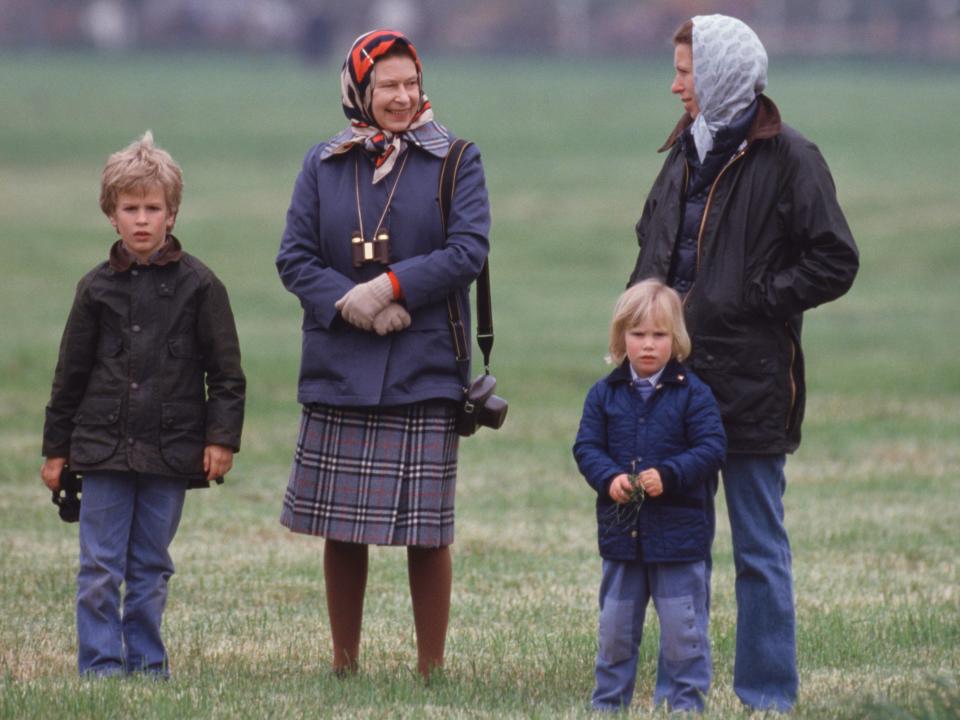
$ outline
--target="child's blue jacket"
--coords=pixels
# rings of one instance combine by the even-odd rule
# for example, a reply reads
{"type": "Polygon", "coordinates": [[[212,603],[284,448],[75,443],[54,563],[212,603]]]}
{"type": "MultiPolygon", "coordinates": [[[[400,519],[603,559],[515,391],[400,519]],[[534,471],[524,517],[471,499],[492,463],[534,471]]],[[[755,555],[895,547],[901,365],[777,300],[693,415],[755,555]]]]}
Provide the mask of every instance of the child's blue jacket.
{"type": "Polygon", "coordinates": [[[654,562],[691,562],[707,558],[710,545],[708,511],[712,513],[712,495],[716,475],[725,458],[726,440],[717,404],[708,386],[675,360],[666,365],[655,391],[646,404],[632,384],[628,361],[597,382],[588,392],[573,452],[581,473],[597,493],[596,508],[600,556],[609,560],[654,562]],[[632,472],[634,460],[636,473],[653,466],[659,470],[664,486],[663,494],[655,498],[647,496],[637,512],[633,504],[618,505],[609,498],[608,489],[615,475],[632,472]]]}

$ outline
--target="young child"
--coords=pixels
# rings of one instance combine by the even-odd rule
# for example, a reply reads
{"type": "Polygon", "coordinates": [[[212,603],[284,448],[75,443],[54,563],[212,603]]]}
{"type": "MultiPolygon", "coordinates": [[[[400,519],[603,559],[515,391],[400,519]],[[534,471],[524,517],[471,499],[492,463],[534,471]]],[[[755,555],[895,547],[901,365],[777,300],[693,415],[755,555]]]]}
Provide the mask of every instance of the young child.
{"type": "Polygon", "coordinates": [[[185,252],[172,233],[182,194],[181,170],[169,154],[155,146],[151,132],[109,158],[102,172],[100,206],[119,236],[107,259],[81,278],[63,335],[44,427],[42,480],[50,490],[58,490],[64,464],[84,474],[79,526],[80,566],[77,581],[78,666],[82,676],[140,672],[168,676],[168,659],[160,633],[168,580],[175,570],[168,549],[177,529],[187,488],[207,486],[231,469],[233,453],[239,450],[244,407],[245,383],[235,325],[225,288],[209,268],[185,252]],[[121,612],[120,585],[126,583],[121,612]]]}
{"type": "Polygon", "coordinates": [[[719,411],[710,389],[680,364],[691,350],[678,294],[657,280],[646,280],[626,290],[616,304],[610,330],[609,360],[619,366],[589,390],[573,451],[580,471],[597,493],[596,511],[599,528],[599,548],[603,563],[600,596],[599,640],[592,705],[597,710],[620,710],[630,704],[634,690],[640,642],[647,602],[652,596],[661,625],[661,663],[653,703],[667,702],[670,711],[702,710],[711,679],[711,662],[708,632],[706,561],[709,555],[708,494],[725,455],[726,442],[719,411]]]}

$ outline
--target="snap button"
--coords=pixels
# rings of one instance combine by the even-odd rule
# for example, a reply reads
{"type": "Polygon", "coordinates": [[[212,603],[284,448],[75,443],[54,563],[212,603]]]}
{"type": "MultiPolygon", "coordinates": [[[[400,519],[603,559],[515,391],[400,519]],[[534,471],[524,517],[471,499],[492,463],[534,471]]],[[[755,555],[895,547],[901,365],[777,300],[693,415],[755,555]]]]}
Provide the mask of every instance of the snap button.
{"type": "Polygon", "coordinates": [[[139,275],[139,271],[135,269],[131,271],[131,275],[133,276],[137,276],[139,275]]]}
{"type": "Polygon", "coordinates": [[[134,442],[134,438],[130,437],[128,437],[127,440],[128,445],[133,445],[135,441],[134,442]]]}
{"type": "Polygon", "coordinates": [[[138,383],[137,382],[133,382],[131,383],[131,387],[133,390],[137,390],[139,387],[138,383]]]}
{"type": "Polygon", "coordinates": [[[631,532],[631,537],[637,537],[637,533],[638,534],[636,530],[635,530],[631,532]]]}
{"type": "Polygon", "coordinates": [[[132,331],[136,333],[139,333],[141,329],[141,328],[138,324],[134,324],[132,327],[132,331]]]}

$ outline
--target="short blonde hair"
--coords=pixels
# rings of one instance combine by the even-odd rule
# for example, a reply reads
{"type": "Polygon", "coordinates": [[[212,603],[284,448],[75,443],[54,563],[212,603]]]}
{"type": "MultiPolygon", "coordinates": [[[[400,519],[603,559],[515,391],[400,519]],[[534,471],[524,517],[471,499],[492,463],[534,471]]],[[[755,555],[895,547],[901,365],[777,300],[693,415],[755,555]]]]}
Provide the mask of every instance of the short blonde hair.
{"type": "Polygon", "coordinates": [[[626,357],[625,335],[628,330],[645,321],[649,321],[671,333],[673,339],[672,346],[672,356],[681,362],[690,354],[691,342],[685,326],[681,301],[677,292],[657,279],[648,279],[634,285],[621,294],[616,303],[610,327],[610,334],[608,362],[620,365],[626,357]]]}
{"type": "Polygon", "coordinates": [[[125,148],[110,155],[103,169],[101,179],[100,208],[107,217],[114,215],[119,194],[126,192],[146,192],[155,187],[162,187],[168,211],[175,216],[181,203],[183,185],[181,169],[168,152],[155,146],[152,132],[148,129],[142,137],[125,148]]]}

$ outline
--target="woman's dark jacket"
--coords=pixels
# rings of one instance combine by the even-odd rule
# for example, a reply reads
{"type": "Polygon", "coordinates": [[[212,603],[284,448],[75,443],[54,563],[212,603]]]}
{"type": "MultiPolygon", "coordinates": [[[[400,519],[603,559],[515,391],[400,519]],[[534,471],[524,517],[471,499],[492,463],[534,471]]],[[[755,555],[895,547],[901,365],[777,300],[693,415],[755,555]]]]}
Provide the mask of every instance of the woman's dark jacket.
{"type": "Polygon", "coordinates": [[[439,176],[442,159],[411,144],[405,152],[406,163],[383,225],[390,233],[392,270],[402,290],[403,301],[413,320],[407,329],[381,336],[346,323],[335,308],[336,301],[357,284],[372,279],[388,269],[373,261],[357,268],[352,265],[351,236],[358,228],[355,170],[359,172],[359,190],[364,232],[372,236],[404,159],[401,155],[391,173],[378,184],[372,185],[373,159],[358,146],[343,154],[329,154],[329,146],[349,137],[348,133],[315,146],[307,154],[294,188],[276,264],[284,286],[299,299],[303,310],[301,366],[298,387],[298,402],[342,406],[395,406],[435,399],[461,400],[465,379],[457,366],[445,299],[452,293],[458,293],[469,338],[469,284],[478,276],[487,254],[490,213],[480,152],[470,145],[461,161],[449,213],[448,235],[444,237],[438,204],[439,176]]]}
{"type": "Polygon", "coordinates": [[[597,492],[596,510],[600,554],[604,559],[651,562],[690,562],[703,560],[709,554],[713,480],[725,458],[725,436],[717,405],[709,388],[692,373],[673,360],[665,367],[655,391],[645,403],[633,384],[627,361],[593,386],[587,396],[573,452],[579,468],[589,485],[597,492]],[[614,504],[609,495],[609,486],[616,475],[652,468],[659,470],[664,488],[662,496],[646,498],[637,513],[635,506],[614,504]]]}
{"type": "Polygon", "coordinates": [[[207,486],[203,469],[204,446],[217,444],[239,451],[244,410],[245,382],[234,320],[224,286],[207,266],[185,252],[171,235],[156,264],[134,265],[114,244],[109,261],[98,265],[80,280],[63,336],[44,428],[43,453],[46,457],[66,457],[74,471],[111,470],[186,477],[192,487],[207,486]]]}
{"type": "MultiPolygon", "coordinates": [[[[689,365],[710,386],[720,406],[731,453],[781,454],[799,447],[805,395],[801,332],[802,312],[843,295],[852,284],[858,268],[858,250],[837,200],[833,179],[817,147],[782,122],[774,102],[760,94],[758,111],[743,146],[719,173],[709,193],[698,239],[696,277],[684,300],[685,319],[694,346],[689,365]]],[[[688,169],[678,138],[692,120],[686,114],[663,147],[670,151],[648,197],[636,228],[640,254],[628,284],[652,277],[667,280],[683,213],[688,169]]]]}

